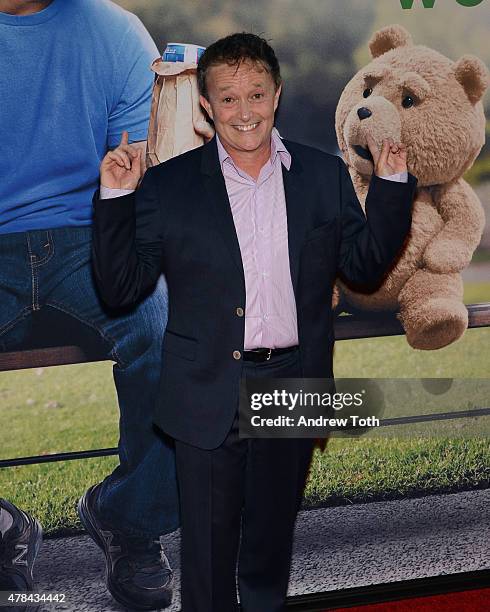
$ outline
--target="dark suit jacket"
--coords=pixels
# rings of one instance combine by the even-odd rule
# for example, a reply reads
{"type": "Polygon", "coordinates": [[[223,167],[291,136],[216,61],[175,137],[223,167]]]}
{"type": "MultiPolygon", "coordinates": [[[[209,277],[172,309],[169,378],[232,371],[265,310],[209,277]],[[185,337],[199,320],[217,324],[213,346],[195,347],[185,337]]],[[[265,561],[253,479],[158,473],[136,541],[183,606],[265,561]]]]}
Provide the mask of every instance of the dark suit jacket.
{"type": "MultiPolygon", "coordinates": [[[[169,291],[169,317],[163,344],[163,364],[159,395],[156,399],[155,423],[174,438],[208,450],[219,446],[228,432],[237,409],[242,361],[234,358],[234,351],[244,352],[244,317],[237,314],[237,308],[246,306],[245,284],[240,252],[224,180],[219,163],[216,142],[212,142],[148,170],[136,194],[108,200],[95,200],[93,248],[95,273],[102,299],[112,307],[134,304],[152,289],[161,273],[165,274],[169,291]]],[[[340,158],[300,144],[284,141],[293,159],[290,170],[283,169],[287,213],[290,268],[296,303],[301,365],[304,377],[333,377],[332,356],[334,342],[331,305],[332,287],[338,273],[356,286],[374,287],[381,280],[403,243],[411,225],[411,205],[417,181],[411,174],[407,184],[391,182],[373,176],[366,202],[367,222],[356,196],[347,168],[340,158]]]]}

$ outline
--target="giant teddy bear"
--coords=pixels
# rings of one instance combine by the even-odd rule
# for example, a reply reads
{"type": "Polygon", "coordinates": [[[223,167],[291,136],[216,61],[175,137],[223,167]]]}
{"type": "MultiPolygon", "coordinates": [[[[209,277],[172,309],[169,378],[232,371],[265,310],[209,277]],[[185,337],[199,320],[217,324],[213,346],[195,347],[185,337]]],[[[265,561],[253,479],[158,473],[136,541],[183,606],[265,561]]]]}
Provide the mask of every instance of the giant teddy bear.
{"type": "Polygon", "coordinates": [[[400,25],[390,25],[375,33],[369,43],[373,60],[352,78],[341,95],[336,113],[336,129],[339,146],[350,172],[357,195],[363,207],[373,168],[372,158],[366,146],[368,133],[380,144],[385,137],[407,144],[408,170],[419,179],[413,207],[411,231],[397,259],[376,292],[366,295],[338,281],[342,301],[355,309],[374,310],[398,310],[409,344],[416,349],[436,349],[447,345],[461,337],[468,325],[467,311],[463,303],[463,285],[460,273],[469,263],[480,240],[484,225],[484,213],[477,196],[462,176],[472,165],[484,144],[485,120],[481,99],[488,85],[488,72],[482,61],[468,54],[454,62],[432,49],[413,44],[410,34],[400,25]]]}

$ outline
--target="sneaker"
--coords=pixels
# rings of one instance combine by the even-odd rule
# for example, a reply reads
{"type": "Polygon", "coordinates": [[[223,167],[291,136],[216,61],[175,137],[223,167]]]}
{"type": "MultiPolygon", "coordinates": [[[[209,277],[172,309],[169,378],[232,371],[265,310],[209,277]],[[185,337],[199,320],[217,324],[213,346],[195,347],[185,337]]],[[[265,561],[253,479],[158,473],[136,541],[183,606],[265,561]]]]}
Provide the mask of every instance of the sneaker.
{"type": "MultiPolygon", "coordinates": [[[[17,592],[32,591],[34,586],[33,573],[34,563],[42,543],[42,529],[38,521],[28,515],[6,500],[0,497],[0,591],[17,592]]],[[[33,608],[21,607],[14,608],[19,611],[33,608]]]]}
{"type": "Polygon", "coordinates": [[[78,511],[82,524],[95,542],[104,552],[106,559],[106,585],[115,600],[127,607],[138,610],[154,610],[168,607],[171,603],[172,593],[173,574],[158,538],[154,540],[126,535],[104,523],[96,514],[96,502],[99,484],[88,489],[78,503],[78,511]]]}

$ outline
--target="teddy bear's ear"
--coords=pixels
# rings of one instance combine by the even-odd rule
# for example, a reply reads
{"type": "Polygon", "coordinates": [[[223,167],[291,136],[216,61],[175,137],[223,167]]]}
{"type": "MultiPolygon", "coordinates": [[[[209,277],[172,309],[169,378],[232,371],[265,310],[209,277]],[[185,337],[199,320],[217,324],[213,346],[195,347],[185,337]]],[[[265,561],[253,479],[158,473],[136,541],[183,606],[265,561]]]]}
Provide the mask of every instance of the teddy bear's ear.
{"type": "Polygon", "coordinates": [[[397,24],[393,24],[385,27],[374,33],[368,44],[373,58],[379,57],[381,55],[392,49],[399,47],[412,45],[413,43],[410,33],[403,27],[397,24]]]}
{"type": "Polygon", "coordinates": [[[470,101],[475,104],[481,100],[489,84],[489,74],[485,65],[480,59],[475,56],[467,54],[463,56],[456,62],[454,70],[456,79],[463,87],[470,101]]]}

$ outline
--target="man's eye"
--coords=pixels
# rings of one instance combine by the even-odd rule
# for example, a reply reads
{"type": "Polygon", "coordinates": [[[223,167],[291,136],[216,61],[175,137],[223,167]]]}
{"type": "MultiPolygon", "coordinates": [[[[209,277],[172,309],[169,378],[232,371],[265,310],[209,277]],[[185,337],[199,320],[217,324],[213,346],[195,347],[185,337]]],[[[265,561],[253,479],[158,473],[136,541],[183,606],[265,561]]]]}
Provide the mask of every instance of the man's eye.
{"type": "Polygon", "coordinates": [[[372,93],[373,92],[372,88],[366,88],[363,92],[363,97],[365,98],[369,97],[372,93]]]}
{"type": "Polygon", "coordinates": [[[223,102],[227,104],[230,104],[233,100],[233,98],[229,97],[227,97],[223,99],[223,102]]]}
{"type": "Polygon", "coordinates": [[[263,98],[264,93],[257,93],[253,95],[252,98],[256,100],[263,98]]]}

